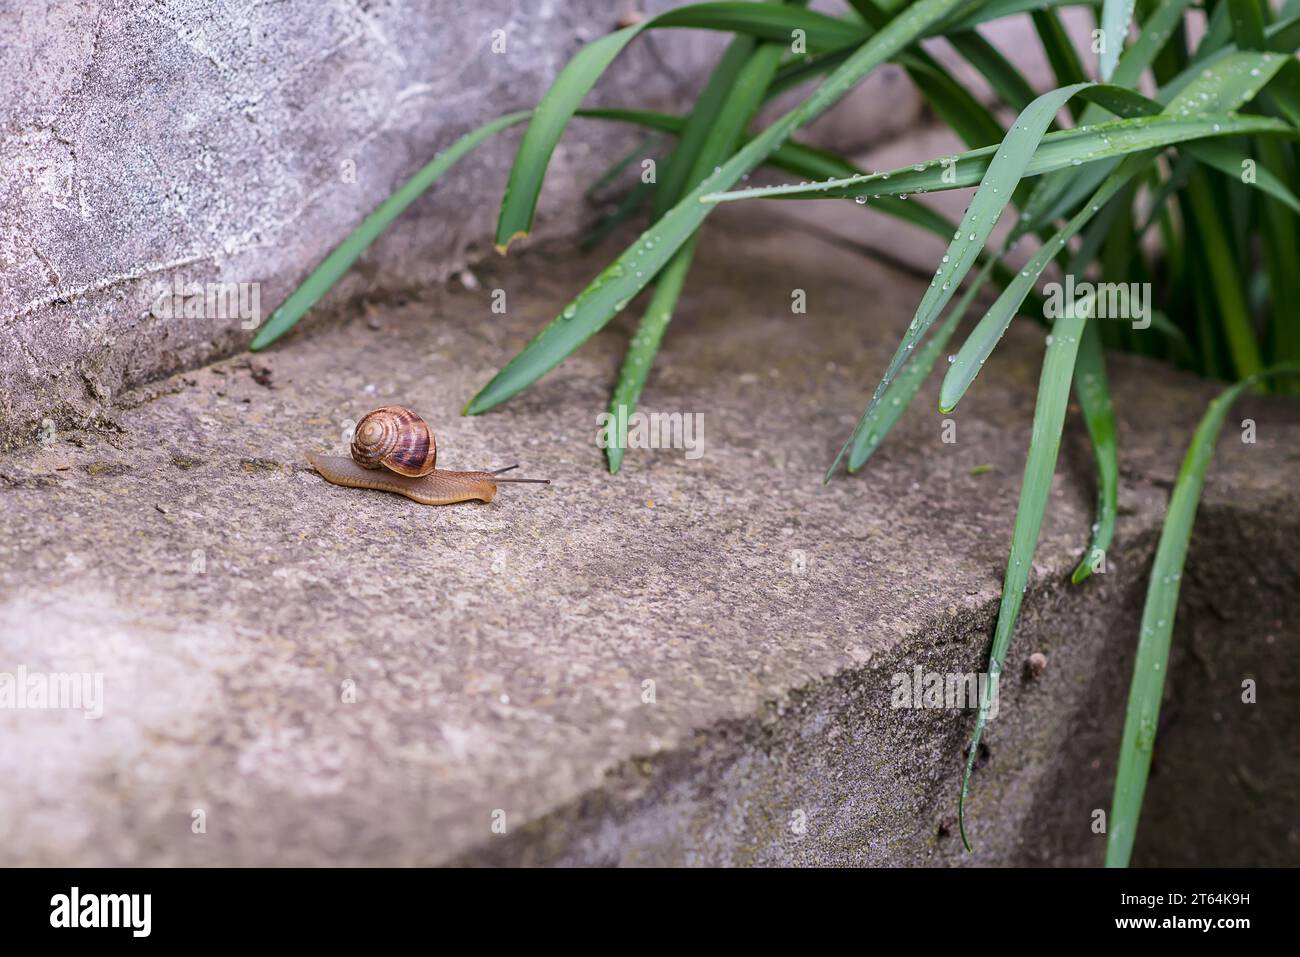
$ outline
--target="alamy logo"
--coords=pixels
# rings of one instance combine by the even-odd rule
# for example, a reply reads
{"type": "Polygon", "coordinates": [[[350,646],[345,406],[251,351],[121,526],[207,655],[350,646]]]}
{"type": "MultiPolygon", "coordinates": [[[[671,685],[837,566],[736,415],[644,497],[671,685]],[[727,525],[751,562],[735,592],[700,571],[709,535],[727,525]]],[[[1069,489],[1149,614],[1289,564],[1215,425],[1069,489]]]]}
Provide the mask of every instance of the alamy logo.
{"type": "Polygon", "coordinates": [[[170,287],[164,284],[157,286],[152,312],[155,317],[162,319],[193,318],[225,320],[239,319],[241,329],[250,330],[259,327],[261,318],[260,301],[260,283],[211,282],[207,283],[184,282],[178,274],[170,287]]]}
{"type": "Polygon", "coordinates": [[[101,718],[103,713],[103,673],[52,673],[30,672],[21,664],[14,673],[0,671],[0,710],[81,710],[85,719],[92,720],[101,718]]]}
{"type": "Polygon", "coordinates": [[[1102,319],[1131,320],[1133,329],[1147,329],[1151,324],[1151,283],[1075,282],[1073,274],[1066,274],[1064,285],[1054,282],[1045,284],[1043,290],[1045,295],[1044,314],[1047,319],[1084,317],[1102,319]]]}
{"type": "Polygon", "coordinates": [[[597,442],[600,448],[616,447],[626,449],[683,449],[687,459],[699,459],[703,453],[703,413],[629,413],[627,406],[619,405],[617,413],[603,412],[596,417],[600,430],[597,434],[597,442]]]}
{"type": "Polygon", "coordinates": [[[986,673],[949,673],[927,672],[918,664],[912,674],[900,672],[891,676],[891,706],[895,709],[973,709],[987,708],[987,718],[991,720],[997,716],[999,708],[997,683],[986,673]]]}
{"type": "Polygon", "coordinates": [[[58,894],[51,898],[50,926],[57,928],[130,928],[134,937],[149,937],[151,930],[151,894],[81,894],[78,887],[72,886],[70,894],[58,894]]]}

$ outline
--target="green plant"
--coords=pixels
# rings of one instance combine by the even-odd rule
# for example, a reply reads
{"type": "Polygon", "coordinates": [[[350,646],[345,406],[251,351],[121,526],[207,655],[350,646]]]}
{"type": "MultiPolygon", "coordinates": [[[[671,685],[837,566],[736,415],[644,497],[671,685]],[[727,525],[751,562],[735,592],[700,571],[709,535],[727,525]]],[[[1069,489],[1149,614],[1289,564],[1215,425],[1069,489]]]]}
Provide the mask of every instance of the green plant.
{"type": "MultiPolygon", "coordinates": [[[[980,293],[992,285],[999,293],[956,352],[940,387],[941,411],[956,407],[1014,317],[1046,318],[1033,286],[1053,262],[1070,276],[1098,275],[1158,285],[1165,309],[1150,316],[1153,335],[1094,318],[1095,299],[1052,318],[989,667],[994,688],[1006,660],[1047,502],[1071,387],[1082,410],[1097,467],[1097,522],[1072,579],[1082,584],[1111,544],[1116,521],[1118,460],[1104,349],[1127,349],[1236,384],[1213,404],[1193,441],[1173,495],[1148,594],[1111,812],[1107,864],[1128,864],[1150,757],[1180,574],[1202,479],[1228,404],[1245,388],[1297,388],[1271,371],[1292,371],[1300,358],[1300,325],[1282,311],[1299,300],[1295,138],[1300,130],[1300,0],[1287,0],[1277,15],[1261,0],[1103,0],[851,0],[843,17],[816,13],[798,3],[712,2],[686,6],[596,40],[573,57],[534,111],[501,117],[463,138],[384,203],[272,315],[251,346],[263,349],[290,328],[401,211],[461,157],[498,130],[529,120],[502,202],[496,237],[499,250],[528,231],[551,154],[574,116],[637,125],[672,143],[658,184],[634,189],[600,232],[649,206],[651,225],[465,406],[469,415],[486,411],[530,386],[604,326],[647,286],[654,285],[611,398],[611,409],[635,406],[689,274],[698,228],[716,203],[744,199],[869,199],[876,210],[951,240],[946,254],[860,420],[830,469],[861,470],[912,399],[980,293]],[[874,70],[889,62],[901,64],[935,112],[969,147],[964,153],[875,174],[790,139],[874,70]],[[677,117],[636,110],[579,110],[583,97],[622,49],[647,29],[721,30],[734,36],[689,115],[677,117]],[[1028,11],[1059,86],[1039,95],[978,29],[982,23],[1028,11]],[[1016,119],[1006,128],[919,44],[940,35],[982,75],[1016,119]],[[1057,15],[1067,4],[1099,8],[1098,83],[1090,80],[1057,15]],[[801,103],[754,135],[746,130],[763,102],[807,80],[821,81],[801,103]],[[977,186],[964,217],[956,224],[906,195],[977,186]],[[803,177],[802,184],[728,191],[762,164],[803,177]],[[1026,266],[1014,271],[1003,262],[1011,246],[1023,237],[1041,244],[1026,266]],[[1009,205],[1019,216],[1007,242],[990,249],[988,238],[1009,205]],[[1193,9],[1206,14],[1209,27],[1198,45],[1189,44],[1185,21],[1193,9]],[[1056,117],[1065,108],[1075,123],[1065,128],[1056,117]],[[1154,96],[1137,91],[1149,76],[1154,96]],[[1159,243],[1142,243],[1153,228],[1159,243]]],[[[958,802],[966,846],[965,802],[988,704],[978,714],[958,802]]],[[[609,469],[618,472],[624,450],[610,448],[609,469]]]]}

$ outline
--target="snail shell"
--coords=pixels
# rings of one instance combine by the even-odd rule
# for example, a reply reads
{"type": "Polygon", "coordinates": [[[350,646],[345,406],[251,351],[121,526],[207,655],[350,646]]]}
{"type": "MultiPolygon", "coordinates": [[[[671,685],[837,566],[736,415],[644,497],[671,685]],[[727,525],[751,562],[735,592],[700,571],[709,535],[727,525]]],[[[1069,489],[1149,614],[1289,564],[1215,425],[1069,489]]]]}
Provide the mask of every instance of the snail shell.
{"type": "Polygon", "coordinates": [[[368,469],[386,468],[400,475],[414,477],[427,475],[436,469],[436,442],[433,434],[423,419],[409,408],[398,406],[385,406],[370,412],[357,424],[351,444],[351,456],[361,466],[368,469]]]}
{"type": "Polygon", "coordinates": [[[336,485],[393,492],[425,505],[442,505],[474,500],[490,503],[496,494],[498,483],[549,484],[545,479],[499,478],[500,473],[513,470],[516,466],[489,471],[453,471],[436,469],[436,445],[434,437],[424,420],[410,409],[399,406],[386,406],[370,412],[357,424],[351,445],[351,457],[307,453],[308,460],[322,477],[336,485]]]}

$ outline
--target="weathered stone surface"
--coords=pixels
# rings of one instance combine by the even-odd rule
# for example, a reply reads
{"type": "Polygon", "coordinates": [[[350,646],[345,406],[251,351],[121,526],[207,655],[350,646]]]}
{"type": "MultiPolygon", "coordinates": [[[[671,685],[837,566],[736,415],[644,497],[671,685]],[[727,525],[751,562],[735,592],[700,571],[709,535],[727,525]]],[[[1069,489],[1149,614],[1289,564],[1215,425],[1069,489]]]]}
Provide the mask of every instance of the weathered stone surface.
{"type": "MultiPolygon", "coordinates": [[[[639,303],[550,377],[497,412],[467,420],[459,407],[604,261],[559,248],[492,263],[476,293],[453,286],[322,321],[251,361],[241,356],[131,393],[97,426],[0,457],[0,670],[103,672],[104,717],[54,711],[0,711],[0,862],[11,864],[819,863],[834,864],[1098,863],[1103,849],[1090,813],[1107,807],[1149,552],[1185,442],[1213,386],[1130,357],[1113,362],[1124,468],[1121,526],[1110,573],[1075,589],[1062,582],[1087,537],[1093,492],[1082,424],[1073,415],[1003,696],[971,797],[974,855],[961,853],[954,812],[969,711],[892,709],[894,673],[979,671],[987,648],[1023,464],[1043,331],[1018,322],[957,414],[958,443],[942,443],[933,381],[864,474],[822,486],[820,475],[854,420],[923,287],[838,246],[799,235],[776,206],[725,209],[710,220],[684,300],[643,398],[644,408],[705,414],[704,457],[633,450],[621,476],[606,475],[593,437],[639,303]],[[304,465],[304,450],[341,448],[345,422],[386,401],[412,405],[433,421],[447,468],[521,464],[553,486],[504,488],[494,505],[430,509],[393,496],[328,486],[304,465]],[[1047,671],[1030,681],[1017,665],[1035,651],[1047,655],[1047,671]],[[509,313],[492,315],[487,289],[507,289],[509,313]],[[808,292],[808,315],[790,314],[794,287],[808,292]],[[206,811],[206,834],[191,833],[194,810],[206,811]],[[355,681],[356,703],[341,701],[342,682],[355,681]]],[[[1258,422],[1259,443],[1247,446],[1228,428],[1211,474],[1185,583],[1172,678],[1138,853],[1145,862],[1296,863],[1294,744],[1300,676],[1286,645],[1296,628],[1297,408],[1253,396],[1240,409],[1258,422]],[[1260,679],[1259,705],[1238,702],[1244,676],[1260,679]]]]}

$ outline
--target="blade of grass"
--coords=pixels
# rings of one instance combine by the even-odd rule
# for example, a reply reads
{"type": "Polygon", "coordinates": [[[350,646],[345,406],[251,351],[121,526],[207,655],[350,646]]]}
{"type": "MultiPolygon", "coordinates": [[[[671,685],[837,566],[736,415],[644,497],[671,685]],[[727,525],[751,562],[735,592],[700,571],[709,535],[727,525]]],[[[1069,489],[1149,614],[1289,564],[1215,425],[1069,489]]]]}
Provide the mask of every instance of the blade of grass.
{"type": "MultiPolygon", "coordinates": [[[[952,411],[1003,334],[1024,297],[1048,263],[1089,219],[1137,174],[1153,153],[1135,153],[1120,164],[1079,212],[1047,242],[1006,289],[964,342],[941,387],[940,411],[952,411]]],[[[1210,108],[1235,108],[1250,100],[1281,66],[1275,54],[1239,53],[1221,62],[1220,69],[1207,69],[1172,98],[1163,114],[1150,120],[1189,114],[1197,104],[1204,103],[1210,108]]],[[[1233,345],[1234,355],[1247,364],[1258,356],[1250,351],[1254,336],[1236,313],[1228,317],[1229,330],[1239,337],[1233,345]]],[[[1241,304],[1231,299],[1240,296],[1240,287],[1215,290],[1220,302],[1232,310],[1241,304]]],[[[1230,261],[1209,262],[1216,276],[1234,276],[1230,261]]],[[[1219,134],[1225,129],[1220,122],[1208,120],[1219,134]]],[[[1208,219],[1211,242],[1217,220],[1208,219]]],[[[1214,247],[1225,256],[1228,251],[1221,244],[1214,247]]],[[[1247,369],[1253,372],[1260,367],[1256,364],[1247,369]]]]}
{"type": "MultiPolygon", "coordinates": [[[[626,421],[626,416],[636,408],[649,371],[670,321],[692,263],[696,240],[693,235],[678,251],[659,275],[650,301],[627,350],[615,389],[612,395],[609,410],[618,422],[626,421]]],[[[620,470],[625,451],[620,443],[622,432],[612,433],[605,449],[609,472],[614,475],[620,470]]]]}
{"type": "Polygon", "coordinates": [[[1276,74],[1262,92],[1262,100],[1266,107],[1295,126],[1300,126],[1300,64],[1290,60],[1276,74]]]}
{"type": "MultiPolygon", "coordinates": [[[[656,193],[652,215],[655,219],[679,199],[683,186],[708,142],[711,130],[758,44],[752,36],[737,36],[730,43],[681,128],[677,145],[665,167],[663,179],[656,193]]],[[[625,422],[627,414],[635,409],[652,363],[682,290],[693,259],[695,244],[693,239],[687,242],[657,277],[654,293],[630,343],[612,395],[610,410],[618,423],[625,422]]],[[[606,455],[609,471],[613,474],[619,471],[625,451],[622,444],[623,430],[607,431],[606,455]]]]}
{"type": "Polygon", "coordinates": [[[865,36],[864,31],[853,23],[793,6],[732,2],[696,4],[671,10],[654,18],[600,38],[585,46],[568,62],[539,103],[518,150],[501,205],[495,241],[498,251],[503,252],[515,238],[526,236],[532,226],[536,205],[550,159],[571,118],[589,91],[621,51],[643,31],[658,27],[696,28],[743,32],[789,43],[792,30],[803,29],[810,48],[837,48],[865,36]]]}
{"type": "MultiPolygon", "coordinates": [[[[1035,192],[1023,210],[1020,232],[1038,232],[1074,208],[1081,199],[1091,194],[1112,170],[1115,163],[1098,163],[1076,175],[1063,171],[1052,173],[1036,184],[1035,192]]],[[[1134,88],[1143,73],[1150,67],[1175,33],[1191,0],[1166,0],[1146,19],[1137,38],[1122,54],[1111,79],[1112,83],[1134,88]]],[[[1101,108],[1091,104],[1080,117],[1081,126],[1097,122],[1103,118],[1101,108]]]]}
{"type": "Polygon", "coordinates": [[[934,28],[927,36],[967,31],[981,24],[1032,11],[1070,6],[1096,7],[1101,5],[1102,0],[992,0],[973,10],[966,9],[957,11],[948,20],[934,28]]]}
{"type": "Polygon", "coordinates": [[[252,352],[264,349],[283,335],[330,289],[394,219],[461,159],[494,134],[529,118],[530,112],[524,111],[502,116],[468,133],[422,168],[408,181],[390,196],[338,245],[291,295],[273,311],[267,322],[258,331],[250,345],[252,352]]]}
{"type": "MultiPolygon", "coordinates": [[[[1220,172],[1235,182],[1240,182],[1243,170],[1242,161],[1247,156],[1242,150],[1233,148],[1226,144],[1204,141],[1182,145],[1181,150],[1195,159],[1220,172]]],[[[1295,212],[1300,213],[1300,201],[1282,180],[1261,163],[1257,162],[1254,171],[1255,179],[1249,184],[1277,200],[1295,212]]],[[[1260,152],[1276,149],[1277,145],[1265,140],[1259,140],[1260,152]]]]}
{"type": "Polygon", "coordinates": [[[1194,433],[1173,488],[1150,575],[1127,707],[1114,793],[1108,821],[1106,867],[1127,867],[1130,861],[1153,750],[1183,569],[1205,477],[1219,434],[1233,401],[1265,375],[1300,375],[1300,365],[1282,365],[1256,374],[1229,387],[1211,402],[1194,433]]]}
{"type": "MultiPolygon", "coordinates": [[[[1272,90],[1288,75],[1300,77],[1300,65],[1270,53],[1240,52],[1227,48],[1216,55],[1212,66],[1190,68],[1159,92],[1156,101],[1165,105],[1164,114],[1171,116],[1235,111],[1255,97],[1265,85],[1272,90]]],[[[1038,229],[1074,208],[1112,169],[1113,165],[1103,161],[1073,177],[1061,171],[1046,179],[1026,207],[1022,226],[1026,231],[1038,229]]],[[[1164,44],[1157,40],[1174,21],[1170,17],[1176,6],[1166,5],[1151,17],[1150,24],[1122,60],[1116,75],[1123,83],[1135,83],[1141,66],[1164,44]]],[[[1098,114],[1089,108],[1080,119],[1084,126],[1095,120],[1098,114]]],[[[1300,99],[1297,95],[1297,117],[1287,116],[1293,127],[1300,125],[1300,99]]],[[[1173,0],[1178,6],[1185,0],[1173,0]]]]}
{"type": "MultiPolygon", "coordinates": [[[[1227,373],[1223,363],[1226,359],[1226,347],[1219,332],[1213,294],[1208,277],[1209,271],[1202,249],[1197,242],[1187,242],[1186,250],[1190,267],[1188,271],[1195,291],[1191,301],[1195,314],[1194,340],[1196,347],[1193,351],[1189,367],[1203,377],[1221,379],[1227,377],[1227,373]]],[[[1184,192],[1179,198],[1185,221],[1191,219],[1190,204],[1184,192]]]]}
{"type": "MultiPolygon", "coordinates": [[[[960,282],[975,254],[963,244],[962,237],[968,228],[979,222],[966,239],[973,242],[978,239],[981,245],[1000,215],[1006,201],[995,198],[1000,189],[1012,190],[1029,164],[1030,150],[1034,152],[1052,114],[1071,96],[1089,88],[1077,85],[1035,101],[1038,113],[1032,124],[1018,119],[998,155],[998,161],[1006,164],[1001,173],[1009,179],[998,187],[992,163],[943,261],[956,260],[947,275],[942,265],[884,375],[854,433],[836,458],[827,474],[828,480],[849,448],[858,440],[882,394],[931,324],[938,309],[942,308],[951,294],[946,295],[950,282],[960,282]],[[1024,140],[1007,148],[1015,133],[1026,133],[1024,140]],[[939,278],[944,280],[943,286],[935,293],[939,278]]],[[[991,321],[988,315],[980,325],[986,330],[998,322],[997,335],[986,344],[991,349],[1022,302],[1032,284],[1014,279],[998,302],[1005,310],[991,321]]],[[[968,378],[954,398],[946,393],[966,373],[972,380],[978,367],[960,371],[955,364],[946,377],[941,398],[941,410],[948,411],[969,382],[968,378]]],[[[1034,279],[1046,263],[1064,244],[1067,235],[1054,246],[1050,244],[1039,254],[1043,260],[1034,273],[1034,279]]],[[[1092,209],[1081,215],[1071,227],[1076,232],[1096,209],[1095,204],[1092,209]]],[[[1136,173],[1136,167],[1126,161],[1124,181],[1136,173]]],[[[1108,200],[1112,192],[1098,199],[1097,204],[1108,200]]],[[[963,347],[968,356],[975,350],[963,347]]]]}
{"type": "Polygon", "coordinates": [[[1089,81],[1088,77],[1070,39],[1054,9],[1032,12],[1032,19],[1041,44],[1058,86],[1062,86],[1089,81]]]}
{"type": "Polygon", "coordinates": [[[813,55],[795,58],[784,64],[779,70],[768,90],[768,98],[771,99],[812,79],[830,72],[839,67],[853,52],[860,44],[854,43],[842,47],[813,55]]]}
{"type": "Polygon", "coordinates": [[[997,265],[1001,256],[990,256],[971,282],[962,297],[912,360],[904,367],[885,392],[882,401],[871,410],[862,428],[855,432],[847,468],[851,474],[861,469],[909,406],[936,363],[961,320],[997,265]]]}
{"type": "Polygon", "coordinates": [[[1056,112],[1073,96],[1086,88],[1082,83],[1046,93],[1035,99],[1016,119],[990,163],[977,191],[952,240],[935,277],[924,294],[910,324],[855,431],[828,470],[828,480],[845,454],[852,446],[881,397],[939,313],[947,304],[991,233],[1030,162],[1056,112]]]}
{"type": "Polygon", "coordinates": [[[739,75],[749,61],[758,43],[750,36],[737,36],[728,46],[701,93],[684,125],[676,147],[660,178],[660,189],[656,199],[652,216],[656,219],[679,200],[698,157],[723,106],[739,75]]]}
{"type": "Polygon", "coordinates": [[[656,275],[713,209],[699,200],[707,193],[727,188],[760,164],[799,128],[817,117],[846,94],[864,76],[913,42],[931,25],[960,5],[961,0],[918,0],[867,41],[802,102],[745,145],[651,227],[583,291],[476,395],[464,410],[469,414],[481,413],[527,388],[598,331],[656,275]]]}
{"type": "Polygon", "coordinates": [[[1228,7],[1226,3],[1219,2],[1214,8],[1209,17],[1205,33],[1190,61],[1192,65],[1201,62],[1211,54],[1220,49],[1231,40],[1232,29],[1228,14],[1228,7]]]}
{"type": "MultiPolygon", "coordinates": [[[[249,349],[259,352],[283,336],[328,292],[384,230],[416,199],[476,147],[496,133],[530,118],[530,112],[518,112],[497,118],[465,136],[437,156],[392,194],[329,254],[275,311],[254,337],[249,349]]],[[[772,165],[794,174],[815,177],[858,172],[831,154],[787,141],[767,158],[772,165]]],[[[634,124],[675,135],[680,133],[686,122],[681,118],[649,111],[614,109],[579,110],[577,116],[634,124]]],[[[943,236],[952,231],[952,223],[916,203],[877,204],[880,210],[943,236]]],[[[631,206],[641,197],[629,197],[631,206]]]]}
{"type": "Polygon", "coordinates": [[[905,67],[909,76],[942,122],[947,126],[968,146],[976,147],[999,142],[1005,131],[987,108],[925,53],[921,50],[922,59],[905,67]]]}
{"type": "MultiPolygon", "coordinates": [[[[1294,127],[1274,118],[1228,113],[1217,113],[1187,117],[1167,114],[1115,120],[1045,135],[1029,156],[1020,177],[1027,178],[1058,170],[1065,170],[1188,141],[1245,134],[1274,135],[1295,138],[1300,135],[1294,127]]],[[[732,191],[707,193],[703,198],[708,204],[757,199],[840,199],[862,196],[917,194],[965,188],[981,183],[989,171],[999,147],[985,147],[884,172],[819,182],[744,188],[732,191]],[[945,178],[949,165],[953,171],[945,178]]]]}
{"type": "MultiPolygon", "coordinates": [[[[1288,203],[1284,206],[1276,202],[1266,202],[1264,210],[1265,255],[1266,269],[1273,287],[1272,306],[1273,312],[1271,352],[1273,361],[1300,361],[1300,321],[1282,321],[1286,304],[1300,303],[1300,276],[1295,267],[1300,261],[1300,226],[1288,203]]],[[[1257,172],[1265,173],[1265,163],[1286,172],[1286,158],[1277,144],[1260,140],[1261,154],[1257,172]]],[[[1297,383],[1289,381],[1289,392],[1295,395],[1297,383]]]]}
{"type": "MultiPolygon", "coordinates": [[[[910,78],[942,121],[958,135],[967,146],[976,147],[1000,141],[1004,131],[991,112],[925,50],[918,46],[904,58],[900,58],[910,78]]],[[[851,5],[874,31],[888,22],[889,14],[872,0],[852,0],[851,5]]]]}
{"type": "Polygon", "coordinates": [[[1087,310],[1069,310],[1054,323],[1044,358],[1037,396],[1031,435],[996,625],[988,662],[988,694],[981,697],[959,794],[959,828],[966,850],[972,850],[965,823],[965,807],[971,777],[992,702],[997,698],[999,682],[1024,594],[1051,488],[1080,340],[1087,317],[1087,310]]]}
{"type": "MultiPolygon", "coordinates": [[[[734,41],[708,85],[721,93],[701,99],[692,114],[674,157],[674,167],[687,169],[683,177],[677,178],[661,192],[656,212],[675,205],[684,189],[694,187],[735,149],[761,103],[779,65],[784,48],[784,43],[756,43],[747,37],[734,41]],[[737,49],[744,54],[738,65],[730,56],[737,49]]],[[[694,236],[681,247],[663,271],[628,350],[611,400],[610,411],[617,422],[624,422],[629,411],[634,411],[679,297],[694,254],[694,236]]],[[[613,442],[606,443],[608,469],[613,475],[620,469],[624,453],[621,429],[613,442]]]]}
{"type": "Polygon", "coordinates": [[[584,197],[592,199],[617,180],[622,173],[634,162],[638,159],[645,158],[654,152],[662,138],[657,134],[653,133],[644,138],[626,154],[620,158],[613,164],[584,191],[584,197]]]}
{"type": "MultiPolygon", "coordinates": [[[[838,155],[789,140],[766,157],[765,165],[810,179],[844,178],[865,175],[862,171],[838,155]]],[[[900,200],[895,197],[880,197],[873,205],[874,209],[946,238],[952,234],[956,223],[920,203],[900,200]]],[[[650,111],[609,108],[579,110],[580,117],[624,122],[643,126],[676,135],[684,128],[685,120],[680,117],[650,111]]]]}
{"type": "Polygon", "coordinates": [[[1019,115],[993,158],[942,261],[913,318],[856,428],[829,468],[824,480],[829,481],[842,458],[855,443],[885,391],[955,291],[955,285],[961,282],[991,233],[1029,165],[1057,111],[1073,96],[1089,89],[1087,84],[1077,84],[1044,94],[1037,98],[1019,115]]]}
{"type": "Polygon", "coordinates": [[[1185,145],[1170,173],[1152,193],[1148,205],[1148,218],[1139,229],[1138,239],[1159,222],[1163,213],[1167,212],[1170,198],[1184,187],[1187,179],[1194,167],[1195,160],[1187,151],[1185,145]]]}
{"type": "MultiPolygon", "coordinates": [[[[1240,63],[1242,56],[1255,56],[1257,51],[1239,51],[1235,44],[1225,44],[1207,56],[1204,60],[1192,64],[1161,87],[1159,98],[1166,102],[1181,94],[1184,88],[1192,83],[1198,82],[1212,90],[1225,79],[1215,71],[1219,66],[1227,64],[1230,68],[1234,62],[1240,63]]],[[[1282,21],[1269,25],[1265,30],[1265,40],[1268,50],[1287,59],[1293,56],[1300,41],[1300,16],[1288,21],[1282,21]]],[[[1270,78],[1277,67],[1275,62],[1269,71],[1270,78]]],[[[1259,81],[1259,86],[1268,81],[1265,77],[1259,81]]],[[[1271,65],[1266,57],[1261,62],[1266,65],[1271,65]]]]}
{"type": "Polygon", "coordinates": [[[954,409],[1004,333],[1020,303],[1051,260],[1097,211],[1139,174],[1154,155],[1151,151],[1128,156],[1076,215],[1041,247],[1008,286],[966,339],[949,368],[940,390],[940,411],[947,413],[954,409]]]}
{"type": "Polygon", "coordinates": [[[949,33],[945,38],[961,56],[981,73],[995,92],[1010,108],[1019,112],[1029,105],[1036,95],[1032,87],[1016,67],[1007,60],[997,48],[976,30],[949,33]]]}
{"type": "MultiPolygon", "coordinates": [[[[793,144],[787,144],[771,156],[768,165],[785,169],[809,179],[847,178],[867,174],[847,161],[835,155],[800,146],[798,155],[791,154],[786,160],[784,154],[793,144]]],[[[903,199],[899,197],[882,195],[874,198],[868,209],[916,226],[944,239],[953,235],[958,224],[918,201],[903,199]]],[[[1012,272],[999,262],[993,262],[991,277],[1002,288],[1011,280],[1012,272]]]]}
{"type": "Polygon", "coordinates": [[[1101,23],[1102,37],[1105,44],[1099,59],[1099,71],[1102,79],[1108,81],[1112,79],[1121,55],[1133,18],[1135,0],[1104,0],[1101,23]]]}
{"type": "Polygon", "coordinates": [[[1196,170],[1189,177],[1187,190],[1196,231],[1210,271],[1211,282],[1219,309],[1219,324],[1226,338],[1232,365],[1237,377],[1251,376],[1262,368],[1262,359],[1237,262],[1208,182],[1202,171],[1196,170]]]}
{"type": "Polygon", "coordinates": [[[1077,585],[1087,579],[1104,559],[1112,541],[1117,517],[1118,477],[1118,460],[1115,433],[1116,425],[1106,372],[1100,331],[1097,321],[1086,323],[1082,333],[1075,369],[1074,391],[1081,407],[1097,468],[1097,500],[1090,544],[1071,575],[1071,582],[1077,585]]]}
{"type": "Polygon", "coordinates": [[[1235,42],[1239,50],[1266,50],[1264,29],[1265,22],[1261,5],[1259,0],[1226,0],[1226,4],[1235,42]]]}

